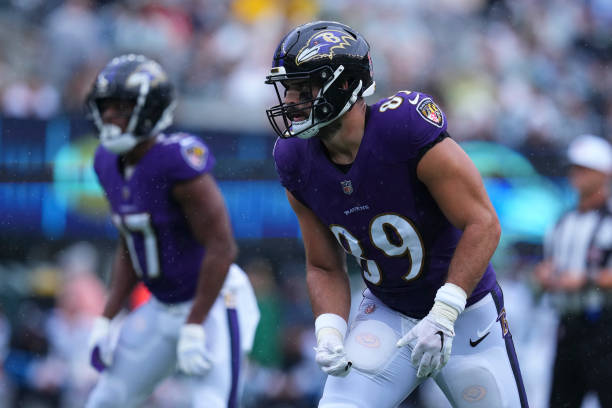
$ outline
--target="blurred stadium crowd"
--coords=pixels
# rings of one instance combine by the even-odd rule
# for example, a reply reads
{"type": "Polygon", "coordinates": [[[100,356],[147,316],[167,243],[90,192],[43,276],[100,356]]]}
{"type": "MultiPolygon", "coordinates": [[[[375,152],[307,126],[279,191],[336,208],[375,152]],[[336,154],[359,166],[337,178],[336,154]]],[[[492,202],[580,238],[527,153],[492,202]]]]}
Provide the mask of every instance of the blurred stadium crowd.
{"type": "MultiPolygon", "coordinates": [[[[60,115],[83,115],[82,102],[96,72],[115,54],[138,51],[161,62],[179,86],[178,124],[193,128],[267,131],[264,109],[273,102],[274,95],[263,83],[272,53],[282,35],[293,25],[312,19],[335,19],[356,27],[371,43],[378,97],[385,97],[400,89],[417,89],[434,95],[447,114],[454,138],[495,141],[523,152],[543,174],[559,177],[558,168],[542,157],[555,159],[570,139],[581,133],[612,134],[612,2],[605,0],[447,0],[432,2],[393,0],[339,0],[333,1],[277,0],[1,0],[0,5],[0,110],[5,117],[50,118],[60,115]]],[[[3,317],[0,321],[0,359],[7,359],[0,373],[0,405],[9,400],[19,407],[78,407],[97,377],[82,354],[92,317],[100,311],[105,291],[103,281],[109,250],[82,243],[54,254],[30,247],[28,264],[1,261],[3,317]]],[[[276,259],[273,252],[246,248],[240,261],[253,281],[263,315],[245,388],[245,407],[314,407],[324,380],[312,357],[312,322],[300,257],[276,259]]],[[[547,380],[529,381],[547,375],[548,366],[541,366],[541,339],[515,318],[515,336],[534,408],[546,397],[547,380]]],[[[148,407],[181,407],[187,378],[174,377],[156,392],[148,407]]],[[[526,285],[514,285],[508,276],[508,301],[517,316],[528,314],[532,300],[526,285]]],[[[544,331],[555,326],[547,316],[530,320],[530,327],[544,331]]],[[[516,275],[529,270],[530,264],[515,263],[516,275]]]]}
{"type": "Polygon", "coordinates": [[[404,88],[426,90],[438,98],[449,118],[455,138],[498,140],[507,145],[563,143],[580,132],[604,134],[612,128],[612,72],[605,68],[612,58],[612,3],[606,0],[546,0],[538,1],[472,0],[425,2],[386,0],[342,0],[332,2],[299,0],[8,0],[0,4],[0,90],[2,111],[10,115],[47,117],[66,111],[79,112],[93,75],[113,54],[138,51],[160,61],[179,84],[181,99],[178,115],[181,122],[203,126],[235,126],[248,128],[266,125],[262,109],[273,97],[263,83],[272,51],[289,26],[312,19],[336,19],[358,28],[371,44],[379,98],[404,88]],[[233,118],[240,111],[240,121],[233,118]]]}

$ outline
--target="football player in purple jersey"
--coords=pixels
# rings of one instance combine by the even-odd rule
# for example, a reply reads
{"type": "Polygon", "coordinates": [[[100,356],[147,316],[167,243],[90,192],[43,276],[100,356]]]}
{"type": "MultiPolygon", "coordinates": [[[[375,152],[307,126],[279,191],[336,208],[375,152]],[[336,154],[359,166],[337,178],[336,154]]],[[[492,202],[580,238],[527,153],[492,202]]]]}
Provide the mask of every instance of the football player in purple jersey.
{"type": "Polygon", "coordinates": [[[110,291],[102,316],[95,321],[90,340],[91,362],[102,374],[87,403],[87,407],[132,407],[141,405],[160,381],[178,369],[193,377],[193,407],[237,407],[241,356],[250,349],[259,315],[253,291],[244,272],[233,263],[237,250],[224,200],[211,173],[215,159],[205,144],[195,136],[181,133],[165,134],[161,132],[171,124],[175,100],[173,88],[165,72],[158,63],[143,56],[129,54],[114,58],[97,76],[87,100],[87,106],[99,133],[100,145],[95,153],[94,168],[110,205],[113,221],[121,235],[113,264],[110,291]],[[111,320],[118,315],[135,285],[141,279],[153,295],[148,302],[129,314],[122,322],[117,342],[111,328],[111,320]]]}
{"type": "Polygon", "coordinates": [[[306,274],[315,321],[316,361],[328,376],[319,408],[396,407],[425,379],[432,376],[454,407],[528,407],[527,400],[504,309],[502,293],[489,262],[500,238],[500,225],[476,167],[447,131],[446,117],[430,95],[415,91],[401,91],[368,107],[363,98],[374,93],[374,84],[369,44],[359,33],[342,23],[319,21],[299,26],[288,33],[277,46],[266,82],[274,86],[280,103],[266,111],[278,138],[274,150],[275,164],[289,201],[299,220],[306,253],[306,274]],[[348,324],[350,295],[344,251],[358,260],[366,286],[358,314],[348,324]]]}

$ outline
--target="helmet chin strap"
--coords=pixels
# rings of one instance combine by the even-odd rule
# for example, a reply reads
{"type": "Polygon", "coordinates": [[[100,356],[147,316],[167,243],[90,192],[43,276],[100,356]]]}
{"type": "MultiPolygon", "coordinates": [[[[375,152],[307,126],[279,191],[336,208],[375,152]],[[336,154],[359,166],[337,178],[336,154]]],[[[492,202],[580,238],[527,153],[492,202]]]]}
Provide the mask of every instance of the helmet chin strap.
{"type": "Polygon", "coordinates": [[[131,133],[122,133],[121,129],[119,126],[112,124],[103,124],[100,130],[99,138],[103,147],[113,153],[118,154],[124,154],[131,150],[138,144],[139,140],[131,133]]]}

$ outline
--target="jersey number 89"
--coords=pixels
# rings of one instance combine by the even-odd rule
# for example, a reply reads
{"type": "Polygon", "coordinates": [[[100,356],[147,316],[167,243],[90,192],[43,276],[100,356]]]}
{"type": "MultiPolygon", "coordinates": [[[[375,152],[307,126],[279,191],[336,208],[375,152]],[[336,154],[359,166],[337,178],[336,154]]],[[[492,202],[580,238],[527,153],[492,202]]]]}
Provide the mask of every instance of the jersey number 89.
{"type": "MultiPolygon", "coordinates": [[[[370,242],[388,257],[410,257],[410,266],[408,272],[401,277],[406,281],[411,281],[419,276],[422,268],[424,253],[421,239],[413,224],[407,219],[397,214],[378,214],[371,220],[369,228],[370,242]]],[[[336,239],[348,254],[354,256],[361,267],[364,279],[378,286],[383,278],[381,270],[376,262],[365,257],[363,247],[359,240],[344,227],[333,224],[330,228],[336,239]]]]}

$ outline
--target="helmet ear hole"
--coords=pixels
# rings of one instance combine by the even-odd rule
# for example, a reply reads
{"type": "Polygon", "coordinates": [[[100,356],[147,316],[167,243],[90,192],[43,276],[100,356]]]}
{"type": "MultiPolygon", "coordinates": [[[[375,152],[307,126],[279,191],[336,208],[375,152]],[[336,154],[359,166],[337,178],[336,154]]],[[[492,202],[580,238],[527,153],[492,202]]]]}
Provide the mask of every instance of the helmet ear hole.
{"type": "Polygon", "coordinates": [[[325,101],[320,101],[314,104],[314,116],[317,120],[324,121],[328,119],[331,116],[333,112],[333,107],[329,102],[325,101]]]}
{"type": "Polygon", "coordinates": [[[322,83],[328,82],[329,78],[334,74],[327,71],[329,70],[324,69],[319,72],[319,77],[322,83]]]}

